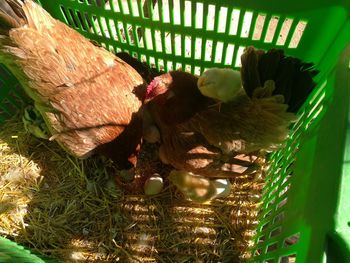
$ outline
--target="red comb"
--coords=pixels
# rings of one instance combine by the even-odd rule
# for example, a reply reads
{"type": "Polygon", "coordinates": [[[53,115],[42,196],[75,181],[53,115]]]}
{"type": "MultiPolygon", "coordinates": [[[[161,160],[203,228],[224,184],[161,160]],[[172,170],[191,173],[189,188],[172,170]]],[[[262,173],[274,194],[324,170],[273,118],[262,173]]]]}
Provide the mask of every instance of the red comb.
{"type": "Polygon", "coordinates": [[[158,79],[156,76],[156,79],[155,77],[147,87],[146,94],[146,99],[152,98],[154,94],[154,91],[158,84],[158,79]]]}

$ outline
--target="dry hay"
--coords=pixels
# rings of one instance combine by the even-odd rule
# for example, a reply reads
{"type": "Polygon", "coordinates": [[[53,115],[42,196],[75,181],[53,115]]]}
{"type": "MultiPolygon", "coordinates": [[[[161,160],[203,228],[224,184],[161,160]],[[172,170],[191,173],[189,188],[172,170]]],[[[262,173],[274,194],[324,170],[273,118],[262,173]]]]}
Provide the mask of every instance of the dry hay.
{"type": "MultiPolygon", "coordinates": [[[[43,254],[55,256],[64,262],[238,262],[249,256],[248,252],[255,226],[262,185],[262,176],[242,176],[233,180],[232,193],[228,198],[218,200],[209,205],[199,205],[187,201],[172,186],[168,186],[161,194],[150,198],[139,194],[128,194],[115,184],[110,162],[100,157],[81,160],[68,156],[56,143],[39,140],[24,131],[21,119],[17,117],[8,121],[1,127],[0,136],[0,234],[43,254]]],[[[144,159],[148,155],[143,153],[144,159]]]]}

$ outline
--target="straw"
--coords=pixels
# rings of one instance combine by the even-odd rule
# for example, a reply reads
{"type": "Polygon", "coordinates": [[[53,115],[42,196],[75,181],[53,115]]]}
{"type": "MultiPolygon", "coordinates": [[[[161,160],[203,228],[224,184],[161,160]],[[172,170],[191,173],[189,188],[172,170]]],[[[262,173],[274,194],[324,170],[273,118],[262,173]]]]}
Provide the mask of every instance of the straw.
{"type": "MultiPolygon", "coordinates": [[[[66,154],[56,143],[37,139],[24,131],[20,116],[16,116],[1,126],[0,135],[0,234],[19,243],[27,246],[37,253],[54,256],[65,262],[226,262],[234,262],[245,261],[249,256],[249,250],[257,221],[257,215],[263,182],[261,172],[248,176],[242,176],[232,180],[232,192],[229,197],[217,200],[208,205],[198,205],[185,200],[181,194],[171,185],[166,182],[164,191],[157,196],[147,197],[140,192],[144,178],[156,172],[166,177],[169,167],[163,165],[157,160],[156,145],[144,145],[139,158],[137,172],[140,176],[138,182],[132,185],[117,185],[115,180],[117,172],[108,159],[97,156],[84,160],[80,160],[66,154]]],[[[264,162],[264,158],[258,157],[259,162],[264,162]]]]}

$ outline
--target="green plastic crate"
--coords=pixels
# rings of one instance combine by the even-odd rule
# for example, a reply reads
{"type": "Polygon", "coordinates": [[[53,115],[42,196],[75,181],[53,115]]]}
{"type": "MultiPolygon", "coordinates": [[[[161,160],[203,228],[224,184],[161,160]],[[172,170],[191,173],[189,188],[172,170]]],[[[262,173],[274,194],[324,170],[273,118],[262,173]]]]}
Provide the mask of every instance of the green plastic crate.
{"type": "MultiPolygon", "coordinates": [[[[167,71],[181,67],[197,74],[210,67],[239,67],[239,57],[245,46],[251,45],[264,49],[275,47],[283,48],[287,54],[315,63],[321,72],[317,78],[318,86],[299,112],[300,120],[294,126],[290,140],[285,148],[271,155],[270,166],[262,199],[263,203],[253,249],[253,262],[329,262],[350,262],[350,201],[350,146],[350,120],[349,116],[350,78],[349,62],[350,52],[350,1],[343,0],[254,0],[218,1],[204,0],[200,1],[166,0],[115,0],[106,5],[105,0],[40,0],[42,6],[55,17],[65,22],[87,37],[98,42],[111,51],[127,51],[138,58],[167,71]]],[[[7,71],[0,71],[0,123],[16,112],[23,97],[14,78],[7,71]]],[[[3,249],[0,243],[0,254],[3,249]]]]}

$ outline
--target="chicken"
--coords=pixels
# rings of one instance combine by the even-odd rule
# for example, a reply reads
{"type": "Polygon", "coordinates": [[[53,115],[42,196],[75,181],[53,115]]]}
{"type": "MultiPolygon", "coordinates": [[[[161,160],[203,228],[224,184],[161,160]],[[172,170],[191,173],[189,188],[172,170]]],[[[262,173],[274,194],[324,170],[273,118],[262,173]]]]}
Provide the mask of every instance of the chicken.
{"type": "Polygon", "coordinates": [[[192,201],[197,203],[201,203],[205,204],[217,198],[229,196],[231,189],[231,184],[228,179],[222,179],[210,180],[202,176],[196,175],[188,172],[182,171],[172,170],[169,175],[168,179],[180,190],[185,197],[192,201]]]}
{"type": "Polygon", "coordinates": [[[146,95],[146,102],[152,100],[152,102],[149,106],[157,105],[156,107],[160,106],[161,110],[159,113],[162,122],[172,125],[183,122],[194,116],[197,112],[205,109],[209,106],[215,104],[215,100],[208,97],[203,96],[197,88],[197,84],[198,78],[188,73],[180,71],[174,71],[169,73],[163,74],[154,78],[147,88],[146,95]]]}
{"type": "Polygon", "coordinates": [[[13,0],[2,0],[0,4],[0,58],[2,63],[10,69],[20,82],[26,92],[34,101],[35,107],[43,117],[51,135],[51,140],[55,140],[72,155],[82,158],[87,157],[95,152],[100,152],[112,158],[118,166],[129,168],[135,165],[137,152],[140,146],[142,134],[142,95],[145,91],[145,83],[142,77],[133,68],[113,54],[95,45],[78,33],[63,23],[52,18],[42,7],[30,0],[24,2],[13,0]]]}
{"type": "Polygon", "coordinates": [[[238,71],[227,68],[211,68],[206,71],[199,77],[197,85],[201,93],[205,96],[210,97],[217,100],[221,102],[227,102],[235,98],[238,92],[242,89],[241,76],[240,72],[238,71]]]}
{"type": "Polygon", "coordinates": [[[246,167],[252,164],[248,161],[238,160],[222,153],[220,149],[210,144],[200,132],[196,132],[191,126],[192,120],[196,120],[199,113],[205,113],[212,110],[217,111],[216,100],[202,95],[197,86],[198,78],[188,73],[179,71],[175,71],[156,77],[147,88],[145,111],[147,115],[151,116],[150,121],[145,125],[150,127],[155,126],[159,129],[160,135],[160,141],[159,156],[163,163],[169,164],[178,170],[191,172],[205,176],[220,177],[230,176],[244,172],[248,173],[255,170],[256,166],[251,166],[248,170],[246,167]]]}
{"type": "Polygon", "coordinates": [[[240,90],[234,99],[230,99],[230,102],[223,104],[219,113],[213,110],[196,115],[196,118],[192,119],[190,125],[204,136],[210,144],[220,148],[224,153],[234,152],[247,153],[259,150],[273,151],[281,147],[288,136],[290,124],[297,120],[296,113],[316,85],[312,78],[319,73],[313,67],[313,63],[305,63],[296,58],[286,57],[282,50],[273,49],[265,53],[260,50],[256,51],[253,47],[248,47],[245,51],[241,58],[242,62],[242,66],[241,71],[244,90],[240,90]]]}
{"type": "MultiPolygon", "coordinates": [[[[313,78],[317,73],[310,64],[306,64],[295,58],[285,57],[281,50],[272,50],[266,53],[249,47],[242,56],[242,67],[241,71],[243,88],[236,91],[236,96],[232,96],[221,105],[219,110],[215,99],[204,96],[196,85],[198,78],[187,73],[181,73],[175,72],[157,77],[155,83],[151,83],[147,89],[146,108],[150,113],[155,124],[159,128],[161,139],[159,154],[162,161],[171,165],[178,170],[211,177],[241,174],[233,164],[232,156],[239,154],[249,154],[260,150],[273,151],[281,147],[288,136],[290,124],[297,120],[295,113],[315,86],[313,78]],[[271,61],[275,63],[277,67],[269,68],[271,61]]],[[[248,173],[255,169],[254,165],[243,172],[248,173]]],[[[248,162],[242,162],[242,166],[249,166],[248,162]]]]}

